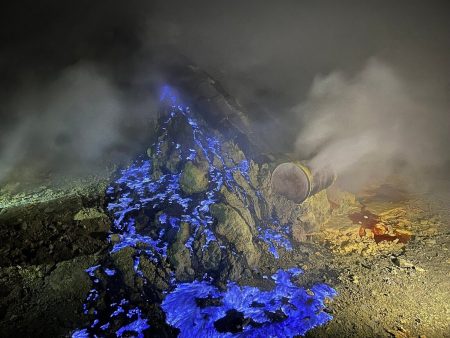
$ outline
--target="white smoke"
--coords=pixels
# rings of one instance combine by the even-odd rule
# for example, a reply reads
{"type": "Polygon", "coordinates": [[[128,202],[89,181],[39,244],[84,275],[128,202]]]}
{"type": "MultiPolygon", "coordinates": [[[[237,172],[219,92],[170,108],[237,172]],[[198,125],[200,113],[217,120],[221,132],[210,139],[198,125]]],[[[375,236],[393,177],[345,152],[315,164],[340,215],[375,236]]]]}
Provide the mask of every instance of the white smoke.
{"type": "Polygon", "coordinates": [[[373,58],[367,64],[362,71],[352,77],[339,71],[326,76],[316,77],[314,81],[306,101],[294,108],[295,112],[301,116],[302,126],[296,144],[296,148],[302,158],[309,157],[314,167],[330,165],[336,170],[337,174],[357,187],[395,174],[404,175],[417,179],[428,170],[438,166],[448,159],[443,148],[442,140],[446,140],[448,121],[448,115],[439,110],[439,106],[417,95],[413,86],[405,81],[387,65],[373,58]]]}
{"type": "Polygon", "coordinates": [[[9,107],[11,114],[17,117],[16,123],[11,123],[9,131],[1,135],[0,161],[0,180],[10,173],[20,164],[24,161],[29,166],[33,165],[36,169],[45,168],[53,170],[59,168],[68,172],[88,172],[100,161],[108,148],[122,141],[119,129],[125,107],[118,91],[105,76],[100,73],[94,66],[87,64],[81,64],[66,69],[61,73],[58,79],[49,84],[41,86],[30,86],[28,90],[21,92],[19,96],[12,98],[9,107]]]}

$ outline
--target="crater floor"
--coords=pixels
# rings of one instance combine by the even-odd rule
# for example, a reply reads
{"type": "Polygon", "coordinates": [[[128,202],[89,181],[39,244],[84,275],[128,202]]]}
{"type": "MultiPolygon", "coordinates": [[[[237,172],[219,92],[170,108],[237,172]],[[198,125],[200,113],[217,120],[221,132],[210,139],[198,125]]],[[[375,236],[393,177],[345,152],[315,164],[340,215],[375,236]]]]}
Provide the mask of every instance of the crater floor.
{"type": "MultiPolygon", "coordinates": [[[[375,187],[357,195],[354,203],[348,203],[345,212],[336,213],[316,232],[308,235],[304,242],[294,246],[293,251],[281,256],[281,264],[288,266],[298,266],[306,272],[298,277],[298,283],[302,285],[324,282],[332,286],[337,292],[337,296],[327,306],[327,310],[334,318],[329,322],[308,332],[306,337],[366,337],[370,336],[391,337],[446,337],[450,331],[450,282],[448,276],[450,268],[450,221],[449,199],[447,195],[398,193],[394,188],[387,195],[385,187],[375,187]],[[351,220],[349,215],[361,210],[361,205],[391,227],[400,226],[412,236],[406,243],[381,241],[377,245],[370,230],[366,230],[364,237],[359,236],[361,225],[351,220]]],[[[6,337],[19,333],[23,336],[65,336],[83,323],[82,304],[90,288],[90,281],[85,270],[100,260],[107,246],[106,240],[103,246],[91,252],[74,251],[66,258],[59,256],[55,245],[55,254],[43,255],[42,260],[31,263],[26,256],[18,255],[12,263],[5,262],[0,269],[1,296],[0,305],[0,335],[6,337]]],[[[45,227],[36,229],[36,234],[29,229],[44,220],[56,226],[69,210],[68,205],[84,210],[90,206],[101,210],[103,192],[85,188],[80,190],[74,200],[70,189],[59,191],[55,199],[40,200],[33,191],[29,194],[35,196],[32,204],[23,203],[19,206],[2,205],[2,228],[3,238],[21,235],[24,240],[33,243],[33,236],[49,230],[45,227]],[[7,217],[12,210],[21,207],[13,212],[23,212],[22,221],[14,216],[18,224],[13,228],[7,217]],[[26,221],[27,217],[35,222],[26,221]]],[[[93,218],[82,221],[73,221],[87,238],[93,236],[90,227],[102,220],[96,213],[93,218]]],[[[14,257],[14,248],[2,245],[2,256],[14,257]]],[[[56,238],[49,237],[49,241],[58,241],[64,232],[56,231],[56,238]]],[[[332,199],[334,194],[331,190],[328,196],[332,199]]],[[[21,192],[21,196],[26,196],[26,192],[21,192]]],[[[91,183],[99,184],[97,179],[91,183]]]]}

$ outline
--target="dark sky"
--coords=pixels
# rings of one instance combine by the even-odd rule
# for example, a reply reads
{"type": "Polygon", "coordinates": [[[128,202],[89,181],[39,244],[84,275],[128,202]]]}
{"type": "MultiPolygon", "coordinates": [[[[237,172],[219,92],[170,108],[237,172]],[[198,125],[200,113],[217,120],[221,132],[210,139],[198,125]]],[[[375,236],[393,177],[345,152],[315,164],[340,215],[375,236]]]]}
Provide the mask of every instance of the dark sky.
{"type": "MultiPolygon", "coordinates": [[[[17,1],[0,11],[0,56],[1,116],[0,157],[4,158],[7,149],[22,153],[36,149],[36,143],[43,143],[41,151],[54,152],[49,147],[54,138],[65,140],[81,135],[87,123],[92,125],[92,114],[97,127],[89,130],[108,129],[100,143],[106,145],[113,140],[122,117],[136,119],[148,103],[141,95],[133,95],[133,86],[138,87],[157,76],[148,61],[164,44],[187,56],[222,82],[228,90],[248,109],[256,124],[264,125],[266,112],[275,117],[286,127],[286,141],[293,144],[301,127],[296,123],[305,123],[295,108],[308,99],[315,78],[343,71],[350,79],[363,70],[372,58],[389,66],[407,87],[408,95],[421,102],[434,102],[429,113],[437,128],[448,122],[450,102],[450,14],[448,1],[167,1],[44,1],[17,1]],[[93,104],[92,113],[85,113],[85,118],[72,118],[77,106],[89,93],[102,98],[99,107],[93,104]],[[23,122],[30,121],[29,116],[40,121],[39,127],[44,133],[32,136],[23,122]],[[110,125],[102,126],[102,120],[109,118],[108,107],[115,106],[110,125]],[[63,112],[66,100],[76,108],[63,112]],[[66,137],[70,128],[72,134],[66,137]]],[[[79,149],[74,144],[71,149],[83,161],[96,156],[96,151],[85,159],[86,148],[97,142],[88,131],[83,135],[90,141],[79,149]]],[[[432,140],[442,144],[448,141],[448,136],[432,140]]],[[[15,155],[8,154],[9,162],[16,163],[15,155]]],[[[85,103],[81,109],[88,109],[85,103]]]]}
{"type": "Polygon", "coordinates": [[[16,2],[9,8],[1,11],[1,35],[2,47],[1,58],[2,84],[7,90],[32,78],[52,79],[54,72],[80,61],[93,60],[101,64],[115,66],[119,63],[131,63],[136,55],[155,48],[160,43],[173,44],[180,51],[214,73],[227,72],[226,77],[256,92],[272,91],[277,94],[286,91],[295,81],[302,88],[306,91],[314,75],[340,69],[358,69],[370,57],[377,56],[389,61],[411,76],[424,79],[433,78],[444,86],[449,84],[450,46],[450,14],[448,1],[263,1],[204,1],[65,1],[42,1],[16,2]]]}

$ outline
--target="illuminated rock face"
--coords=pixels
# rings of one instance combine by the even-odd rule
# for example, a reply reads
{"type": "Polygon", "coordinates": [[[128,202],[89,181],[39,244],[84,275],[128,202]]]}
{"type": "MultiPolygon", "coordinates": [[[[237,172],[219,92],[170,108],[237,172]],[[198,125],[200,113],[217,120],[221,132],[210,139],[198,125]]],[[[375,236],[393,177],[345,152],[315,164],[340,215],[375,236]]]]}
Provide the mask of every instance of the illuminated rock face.
{"type": "Polygon", "coordinates": [[[185,164],[180,179],[181,188],[185,194],[190,194],[202,192],[206,190],[208,186],[208,180],[207,178],[208,172],[207,168],[203,168],[195,165],[190,161],[185,164]]]}
{"type": "Polygon", "coordinates": [[[216,232],[225,238],[228,242],[233,244],[238,252],[243,253],[248,264],[251,266],[256,266],[259,258],[259,251],[253,241],[251,229],[237,211],[231,207],[225,204],[220,203],[212,206],[212,213],[217,221],[216,232]]]}
{"type": "Polygon", "coordinates": [[[113,221],[111,239],[111,253],[104,263],[87,270],[94,285],[84,305],[84,312],[93,318],[89,326],[74,333],[74,336],[115,334],[119,337],[129,331],[141,336],[146,332],[153,335],[176,335],[179,328],[181,336],[192,336],[192,330],[197,330],[198,336],[262,336],[273,335],[292,336],[304,333],[310,328],[325,322],[331,318],[320,311],[323,307],[323,299],[334,295],[333,289],[317,285],[317,296],[307,296],[306,291],[291,283],[291,278],[301,272],[296,270],[286,272],[281,270],[271,278],[276,282],[272,291],[261,291],[253,287],[238,287],[233,281],[239,281],[245,270],[248,278],[253,278],[250,273],[264,256],[265,262],[277,260],[281,252],[292,250],[290,224],[281,224],[273,214],[265,195],[268,185],[266,178],[267,166],[255,164],[235,144],[224,139],[221,134],[208,128],[203,121],[177,100],[168,89],[162,98],[167,106],[167,112],[160,121],[156,141],[147,153],[150,158],[140,158],[127,168],[120,171],[116,180],[107,190],[109,211],[113,221]],[[218,298],[218,306],[209,306],[208,296],[218,298]],[[198,316],[201,311],[209,311],[211,317],[202,319],[198,316]],[[221,292],[216,287],[217,282],[228,287],[227,291],[221,292]],[[197,298],[205,302],[199,311],[197,298]],[[193,327],[194,323],[204,327],[206,331],[193,327]]]}

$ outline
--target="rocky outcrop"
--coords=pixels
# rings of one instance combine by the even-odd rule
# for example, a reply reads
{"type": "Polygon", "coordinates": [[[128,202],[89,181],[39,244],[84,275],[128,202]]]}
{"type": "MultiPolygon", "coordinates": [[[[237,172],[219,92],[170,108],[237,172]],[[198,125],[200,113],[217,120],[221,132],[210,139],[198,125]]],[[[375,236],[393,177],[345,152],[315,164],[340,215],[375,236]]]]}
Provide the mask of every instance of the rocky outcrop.
{"type": "Polygon", "coordinates": [[[192,279],[194,275],[194,271],[192,268],[191,255],[189,249],[184,245],[188,240],[190,235],[189,224],[183,221],[180,225],[180,229],[176,235],[175,240],[171,245],[168,251],[168,258],[170,263],[174,266],[176,274],[180,280],[184,280],[183,281],[192,279]]]}
{"type": "Polygon", "coordinates": [[[258,250],[253,242],[253,236],[249,225],[239,213],[237,210],[226,204],[217,204],[212,206],[212,214],[216,217],[217,221],[216,230],[219,235],[224,237],[235,249],[238,253],[243,255],[250,266],[254,266],[258,262],[259,256],[258,250]]]}
{"type": "Polygon", "coordinates": [[[90,233],[107,233],[110,229],[110,220],[108,216],[99,208],[83,208],[74,215],[73,220],[79,222],[79,225],[86,229],[90,233]]]}
{"type": "Polygon", "coordinates": [[[185,194],[192,194],[201,192],[206,190],[208,186],[208,181],[207,177],[208,173],[207,163],[202,165],[195,165],[189,160],[185,165],[182,172],[180,179],[181,188],[185,194]]]}
{"type": "MultiPolygon", "coordinates": [[[[280,310],[286,306],[285,299],[281,302],[278,291],[283,290],[290,296],[304,294],[302,290],[291,284],[290,279],[299,275],[301,270],[287,266],[289,251],[293,251],[292,236],[301,242],[305,233],[313,231],[326,219],[329,208],[324,194],[318,194],[300,206],[273,196],[270,190],[270,174],[273,169],[271,162],[264,162],[265,156],[255,156],[250,143],[255,135],[249,135],[244,116],[225,100],[225,115],[216,126],[206,112],[194,111],[174,101],[170,93],[158,120],[158,127],[151,147],[127,167],[117,171],[109,187],[104,187],[94,200],[72,195],[63,206],[52,200],[46,204],[39,222],[31,215],[17,220],[12,226],[21,228],[32,237],[37,232],[44,238],[35,251],[34,242],[29,245],[32,250],[26,251],[29,241],[20,247],[19,258],[6,262],[0,259],[0,265],[12,265],[22,261],[22,256],[33,256],[33,263],[46,263],[49,256],[37,256],[47,244],[58,242],[59,248],[49,248],[51,265],[46,267],[50,276],[44,282],[29,268],[19,273],[30,275],[26,283],[40,282],[52,293],[66,292],[68,298],[77,298],[79,311],[87,315],[86,323],[76,323],[81,328],[75,336],[142,335],[157,336],[174,336],[178,332],[165,321],[170,312],[164,313],[160,306],[164,298],[183,283],[190,285],[204,283],[223,297],[218,288],[229,288],[231,293],[247,294],[248,308],[258,308],[265,327],[278,326],[278,313],[263,310],[259,304],[253,306],[254,282],[266,289],[274,281],[280,285],[280,290],[275,287],[274,300],[280,310]],[[95,252],[99,255],[86,264],[75,257],[95,252]],[[63,215],[61,219],[52,218],[53,213],[63,215]],[[61,241],[55,239],[55,234],[62,234],[61,241]],[[85,303],[81,304],[82,293],[86,295],[85,303]],[[236,285],[248,285],[241,289],[236,285]],[[61,254],[70,251],[69,255],[61,254]]],[[[192,311],[221,301],[208,295],[200,298],[191,292],[192,311]]],[[[302,318],[293,316],[291,323],[297,322],[295,330],[290,323],[287,328],[296,334],[303,333],[302,318]]],[[[227,316],[223,320],[218,317],[222,332],[230,332],[227,316]]],[[[14,218],[12,210],[0,211],[0,220],[14,218]]],[[[242,324],[252,331],[248,316],[242,324]]],[[[8,251],[15,246],[8,243],[8,247],[0,249],[8,251]]],[[[265,289],[257,293],[267,297],[265,289]]]]}
{"type": "MultiPolygon", "coordinates": [[[[143,324],[139,330],[148,328],[146,320],[138,309],[148,308],[148,299],[158,303],[179,284],[195,285],[202,280],[223,287],[256,279],[261,281],[269,275],[261,275],[261,267],[273,274],[279,265],[276,260],[293,250],[292,234],[296,235],[296,228],[310,232],[325,220],[329,207],[325,193],[318,194],[302,206],[271,196],[270,184],[271,163],[256,162],[248,149],[244,150],[241,144],[222,131],[212,129],[200,115],[173,101],[173,94],[167,93],[166,112],[161,115],[154,143],[147,151],[148,158],[139,158],[128,167],[119,172],[115,181],[107,190],[107,207],[113,224],[110,238],[112,246],[109,262],[115,271],[104,270],[107,276],[91,275],[95,286],[91,294],[98,297],[85,306],[90,309],[102,309],[97,318],[113,318],[107,324],[119,330],[135,324],[129,318],[143,324]],[[108,290],[107,286],[122,285],[113,296],[107,296],[108,290]],[[101,300],[110,302],[109,306],[102,305],[101,300]],[[116,319],[117,313],[123,314],[116,319]]],[[[86,222],[97,214],[85,211],[88,217],[77,216],[78,222],[86,222]]],[[[87,331],[93,334],[104,334],[94,323],[87,331]]],[[[279,271],[278,278],[285,280],[290,273],[279,271]]],[[[301,273],[294,269],[291,274],[301,273]]],[[[199,306],[195,300],[194,309],[199,306]]],[[[140,332],[133,325],[133,331],[140,332]]]]}

